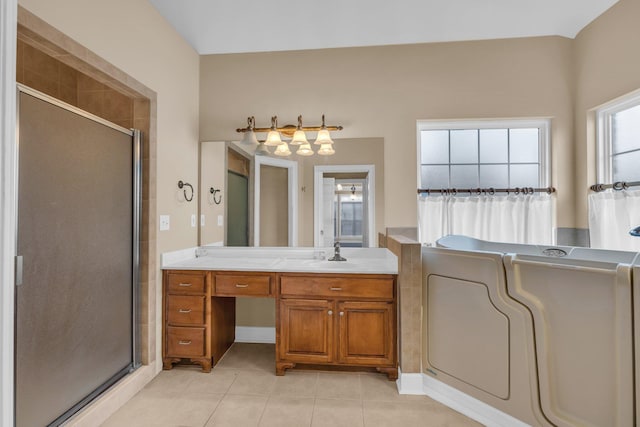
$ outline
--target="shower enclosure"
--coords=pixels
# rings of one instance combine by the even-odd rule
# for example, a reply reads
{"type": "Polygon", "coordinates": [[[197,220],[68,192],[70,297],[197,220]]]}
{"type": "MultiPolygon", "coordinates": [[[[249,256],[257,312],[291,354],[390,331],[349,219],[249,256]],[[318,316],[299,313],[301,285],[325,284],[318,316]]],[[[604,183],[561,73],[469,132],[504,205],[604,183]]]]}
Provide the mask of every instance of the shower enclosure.
{"type": "Polygon", "coordinates": [[[89,402],[139,365],[138,345],[137,290],[139,279],[139,242],[141,170],[140,132],[125,129],[28,88],[18,86],[18,206],[15,369],[16,426],[60,425],[89,402]]]}

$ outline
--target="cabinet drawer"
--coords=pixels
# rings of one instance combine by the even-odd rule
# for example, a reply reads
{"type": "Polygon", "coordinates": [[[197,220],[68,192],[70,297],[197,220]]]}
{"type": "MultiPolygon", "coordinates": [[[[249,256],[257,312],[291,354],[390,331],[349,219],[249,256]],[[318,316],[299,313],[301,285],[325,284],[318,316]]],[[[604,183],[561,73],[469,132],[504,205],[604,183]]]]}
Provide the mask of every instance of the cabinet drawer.
{"type": "Polygon", "coordinates": [[[168,293],[205,294],[205,283],[206,273],[198,272],[191,273],[187,272],[170,272],[167,274],[168,284],[168,293]]]}
{"type": "Polygon", "coordinates": [[[167,327],[167,352],[169,357],[201,357],[205,355],[205,328],[181,327],[167,327]]]}
{"type": "Polygon", "coordinates": [[[271,295],[271,275],[215,275],[215,290],[214,294],[217,296],[245,296],[266,297],[271,295]]]}
{"type": "Polygon", "coordinates": [[[394,284],[393,279],[381,278],[365,278],[356,276],[352,278],[342,278],[307,276],[282,276],[280,283],[280,292],[281,296],[305,297],[327,297],[331,298],[335,297],[346,298],[370,298],[392,300],[394,296],[394,284]]]}
{"type": "Polygon", "coordinates": [[[172,295],[167,295],[167,320],[169,324],[201,325],[206,323],[205,318],[205,296],[194,296],[172,295]]]}

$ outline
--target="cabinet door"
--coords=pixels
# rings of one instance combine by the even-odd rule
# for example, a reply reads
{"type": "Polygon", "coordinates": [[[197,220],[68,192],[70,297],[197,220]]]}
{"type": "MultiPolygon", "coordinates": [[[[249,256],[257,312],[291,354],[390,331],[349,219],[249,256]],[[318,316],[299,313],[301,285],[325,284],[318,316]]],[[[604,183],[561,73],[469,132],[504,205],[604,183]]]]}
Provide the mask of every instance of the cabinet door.
{"type": "Polygon", "coordinates": [[[332,361],[333,349],[334,309],[332,300],[281,299],[279,309],[280,320],[279,325],[279,343],[280,349],[279,360],[304,363],[328,363],[332,361]]]}
{"type": "Polygon", "coordinates": [[[394,363],[395,353],[394,313],[393,304],[389,302],[366,302],[348,301],[350,302],[338,302],[339,334],[338,355],[339,363],[369,365],[390,365],[394,363]]]}

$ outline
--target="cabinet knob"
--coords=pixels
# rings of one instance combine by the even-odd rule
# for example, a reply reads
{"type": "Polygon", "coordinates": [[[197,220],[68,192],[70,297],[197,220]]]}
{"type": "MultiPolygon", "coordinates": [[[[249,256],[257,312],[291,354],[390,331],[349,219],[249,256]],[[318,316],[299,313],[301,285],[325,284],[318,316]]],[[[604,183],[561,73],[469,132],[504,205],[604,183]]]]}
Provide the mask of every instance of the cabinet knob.
{"type": "Polygon", "coordinates": [[[187,314],[192,312],[192,309],[178,309],[179,313],[187,314]]]}
{"type": "Polygon", "coordinates": [[[332,310],[328,310],[328,315],[332,315],[333,313],[333,311],[332,310]]]}
{"type": "Polygon", "coordinates": [[[344,312],[342,311],[340,311],[339,314],[340,316],[344,316],[344,312]]]}

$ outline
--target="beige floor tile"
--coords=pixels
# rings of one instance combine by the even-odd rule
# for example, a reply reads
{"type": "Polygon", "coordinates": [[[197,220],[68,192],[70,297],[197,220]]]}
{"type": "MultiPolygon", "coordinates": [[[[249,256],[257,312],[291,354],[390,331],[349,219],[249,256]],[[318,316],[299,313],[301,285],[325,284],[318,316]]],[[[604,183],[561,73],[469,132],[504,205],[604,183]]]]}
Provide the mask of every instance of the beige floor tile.
{"type": "Polygon", "coordinates": [[[209,373],[201,373],[200,375],[194,376],[187,386],[186,390],[191,393],[226,393],[236,379],[238,372],[231,370],[222,370],[214,369],[209,373]]]}
{"type": "Polygon", "coordinates": [[[207,423],[205,427],[248,427],[257,426],[266,405],[268,397],[264,396],[226,395],[217,408],[207,423]]]}
{"type": "Polygon", "coordinates": [[[243,371],[238,371],[238,373],[235,380],[227,392],[228,394],[247,395],[259,395],[266,396],[270,395],[274,388],[277,377],[273,374],[269,374],[258,371],[245,370],[243,371]]]}
{"type": "Polygon", "coordinates": [[[311,426],[314,427],[359,427],[364,425],[362,402],[354,400],[320,399],[316,399],[313,414],[311,426]]]}
{"type": "Polygon", "coordinates": [[[179,366],[167,371],[162,371],[144,388],[147,389],[177,391],[185,391],[192,380],[198,377],[198,374],[202,374],[200,367],[195,368],[179,366]]]}
{"type": "Polygon", "coordinates": [[[385,427],[408,426],[451,427],[473,427],[482,425],[452,410],[445,406],[433,401],[417,402],[395,402],[363,401],[363,405],[364,423],[365,427],[385,427]]]}
{"type": "Polygon", "coordinates": [[[285,396],[270,396],[259,424],[260,427],[310,427],[314,404],[314,398],[297,398],[285,396]]]}
{"type": "Polygon", "coordinates": [[[275,345],[271,344],[249,343],[234,343],[216,366],[224,369],[229,368],[233,369],[256,370],[274,374],[275,372],[275,345]]]}
{"type": "Polygon", "coordinates": [[[399,395],[396,381],[389,381],[386,375],[365,373],[367,374],[361,374],[360,378],[362,391],[362,400],[388,401],[424,401],[425,396],[407,395],[399,395]]]}
{"type": "Polygon", "coordinates": [[[299,397],[315,397],[317,388],[318,378],[318,373],[314,372],[297,372],[289,371],[283,376],[276,377],[276,380],[272,395],[299,397]]]}
{"type": "Polygon", "coordinates": [[[316,396],[317,398],[340,399],[361,399],[360,375],[353,373],[319,373],[316,396]]]}
{"type": "Polygon", "coordinates": [[[165,427],[185,426],[200,427],[205,424],[224,396],[222,394],[193,394],[180,391],[158,390],[149,389],[142,391],[106,421],[102,426],[111,427],[165,427]]]}

